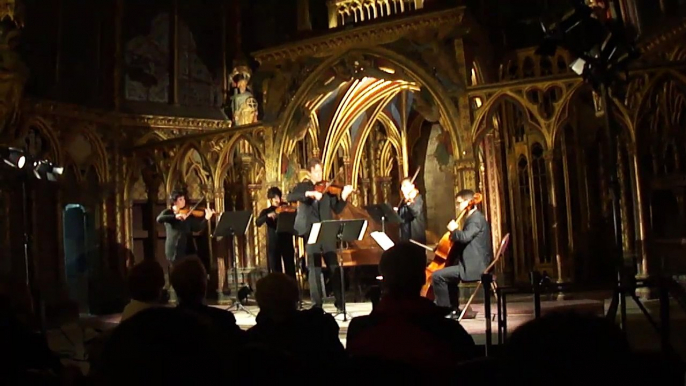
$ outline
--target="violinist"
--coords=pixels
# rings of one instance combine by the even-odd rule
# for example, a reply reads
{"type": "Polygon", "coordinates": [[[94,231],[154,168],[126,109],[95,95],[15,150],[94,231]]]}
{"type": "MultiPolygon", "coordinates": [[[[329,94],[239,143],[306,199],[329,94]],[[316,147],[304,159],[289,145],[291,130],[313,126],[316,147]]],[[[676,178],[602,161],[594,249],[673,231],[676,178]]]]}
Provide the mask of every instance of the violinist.
{"type": "MultiPolygon", "coordinates": [[[[328,188],[333,186],[324,181],[322,164],[319,159],[314,158],[309,160],[308,165],[309,177],[297,184],[287,197],[288,202],[300,202],[297,212],[294,227],[298,235],[308,239],[312,224],[333,219],[333,213],[340,214],[346,206],[346,200],[353,190],[352,186],[348,185],[335,190],[328,188]]],[[[322,308],[324,290],[319,279],[321,272],[321,263],[322,257],[330,271],[337,310],[341,308],[341,290],[340,275],[335,243],[318,243],[316,244],[307,244],[306,249],[309,274],[308,276],[313,306],[322,308]]]]}
{"type": "MultiPolygon", "coordinates": [[[[187,206],[185,194],[180,191],[173,191],[170,196],[172,206],[162,211],[157,218],[158,223],[164,224],[166,232],[165,250],[165,254],[170,266],[176,261],[181,259],[190,254],[194,254],[197,252],[193,242],[188,243],[188,239],[192,237],[192,233],[203,230],[206,225],[206,221],[210,219],[215,212],[208,208],[202,210],[198,209],[192,211],[187,206]]],[[[166,282],[165,289],[169,289],[168,271],[165,275],[166,282]]]]}
{"type": "Polygon", "coordinates": [[[402,204],[396,209],[399,217],[404,221],[400,225],[400,240],[405,241],[414,240],[426,245],[426,223],[424,213],[424,208],[423,198],[410,178],[406,178],[401,181],[402,204]]]}
{"type": "Polygon", "coordinates": [[[295,272],[293,235],[286,233],[277,233],[277,223],[280,209],[284,209],[288,211],[296,209],[282,201],[282,191],[277,187],[270,187],[267,192],[267,196],[270,203],[269,207],[262,210],[256,220],[256,226],[267,225],[267,245],[268,263],[269,271],[282,273],[282,261],[286,274],[294,278],[296,277],[295,272]]]}
{"type": "MultiPolygon", "coordinates": [[[[480,280],[482,274],[493,258],[493,252],[490,226],[485,217],[475,206],[469,207],[476,194],[471,190],[462,190],[456,196],[457,213],[468,212],[464,214],[464,225],[460,231],[458,224],[453,220],[448,225],[451,241],[457,246],[453,249],[460,253],[452,265],[434,272],[432,276],[432,283],[436,305],[440,307],[451,308],[448,284],[453,283],[457,284],[461,281],[475,281],[480,280]]],[[[472,318],[476,315],[468,310],[465,314],[466,318],[472,318]]],[[[459,315],[459,303],[456,311],[451,312],[453,317],[459,315]]]]}

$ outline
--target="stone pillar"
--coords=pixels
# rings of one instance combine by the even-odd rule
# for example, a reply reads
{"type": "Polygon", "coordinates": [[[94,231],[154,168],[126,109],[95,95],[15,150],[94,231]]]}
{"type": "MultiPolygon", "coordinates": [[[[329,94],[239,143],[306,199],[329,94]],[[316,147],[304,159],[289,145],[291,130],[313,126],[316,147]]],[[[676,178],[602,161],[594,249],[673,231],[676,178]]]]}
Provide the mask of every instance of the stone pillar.
{"type": "MultiPolygon", "coordinates": [[[[244,210],[252,210],[252,193],[250,189],[250,183],[249,179],[253,158],[251,154],[243,154],[240,156],[241,160],[241,185],[243,189],[242,195],[243,199],[243,206],[244,210]]],[[[254,239],[253,239],[255,232],[254,222],[255,218],[249,228],[246,236],[245,251],[245,259],[244,263],[248,269],[253,267],[255,258],[254,253],[254,239]]]]}
{"type": "Polygon", "coordinates": [[[308,31],[312,30],[311,20],[310,19],[309,0],[298,0],[297,7],[297,18],[298,26],[297,24],[298,31],[308,31]]]}
{"type": "Polygon", "coordinates": [[[336,5],[334,0],[328,0],[327,3],[328,12],[329,20],[329,27],[330,29],[335,28],[338,26],[338,9],[336,5]]]}
{"type": "MultiPolygon", "coordinates": [[[[561,228],[559,225],[560,217],[557,199],[556,189],[557,185],[555,169],[555,163],[557,155],[554,151],[548,150],[544,155],[549,192],[549,208],[551,216],[553,231],[553,252],[555,255],[555,261],[557,268],[557,282],[564,282],[567,276],[568,276],[564,266],[564,260],[560,245],[560,241],[562,237],[561,232],[561,228]]],[[[564,295],[560,293],[559,297],[564,295]]]]}
{"type": "Polygon", "coordinates": [[[380,184],[382,192],[381,202],[385,203],[389,202],[390,196],[390,191],[392,180],[393,179],[389,176],[384,176],[386,177],[378,177],[376,181],[380,184]]]}
{"type": "Polygon", "coordinates": [[[646,219],[644,203],[643,204],[644,194],[639,163],[635,148],[630,148],[628,152],[630,171],[632,178],[632,188],[635,216],[635,238],[636,236],[635,246],[637,258],[639,262],[638,271],[639,277],[648,277],[650,273],[648,255],[646,251],[646,244],[647,234],[646,230],[649,226],[646,219]]]}
{"type": "Polygon", "coordinates": [[[261,184],[249,184],[248,189],[251,200],[251,204],[253,215],[253,219],[251,224],[252,232],[251,252],[252,258],[249,264],[253,267],[259,267],[266,266],[266,256],[264,256],[264,251],[266,251],[266,233],[264,232],[264,228],[258,228],[255,223],[256,220],[261,210],[264,205],[260,205],[260,202],[264,202],[265,195],[261,184]]]}

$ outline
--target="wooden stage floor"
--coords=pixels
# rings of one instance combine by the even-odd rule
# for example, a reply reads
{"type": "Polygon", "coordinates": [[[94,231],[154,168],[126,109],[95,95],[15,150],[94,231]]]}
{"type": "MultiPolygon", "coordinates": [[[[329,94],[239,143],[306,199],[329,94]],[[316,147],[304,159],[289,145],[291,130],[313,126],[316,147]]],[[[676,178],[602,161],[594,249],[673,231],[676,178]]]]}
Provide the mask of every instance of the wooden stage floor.
{"type": "MultiPolygon", "coordinates": [[[[550,301],[542,301],[541,306],[543,313],[555,310],[572,309],[584,312],[589,312],[600,315],[604,312],[604,302],[600,300],[580,299],[578,300],[550,301]]],[[[507,311],[507,319],[508,333],[520,325],[533,318],[533,306],[531,302],[517,301],[519,302],[508,302],[507,311]]],[[[478,313],[476,319],[464,319],[460,322],[472,336],[477,344],[485,344],[486,338],[486,321],[484,317],[484,312],[483,304],[476,304],[471,307],[478,313]]],[[[259,311],[259,307],[252,302],[248,302],[245,308],[251,313],[228,305],[211,305],[215,307],[231,310],[235,316],[238,324],[242,329],[247,329],[255,325],[255,316],[259,311]]],[[[113,327],[120,322],[120,314],[84,318],[85,325],[101,329],[113,327]]],[[[351,317],[367,315],[371,312],[372,306],[370,302],[363,303],[347,303],[347,310],[351,317]]],[[[336,319],[340,327],[340,339],[344,345],[350,318],[344,322],[343,316],[339,315],[336,319]]],[[[493,343],[497,345],[497,320],[492,321],[492,333],[493,343]]],[[[324,310],[335,315],[336,310],[333,304],[324,304],[324,310]]],[[[497,311],[496,305],[492,305],[492,312],[494,316],[497,311]]],[[[308,303],[304,303],[304,308],[309,307],[308,303]]]]}

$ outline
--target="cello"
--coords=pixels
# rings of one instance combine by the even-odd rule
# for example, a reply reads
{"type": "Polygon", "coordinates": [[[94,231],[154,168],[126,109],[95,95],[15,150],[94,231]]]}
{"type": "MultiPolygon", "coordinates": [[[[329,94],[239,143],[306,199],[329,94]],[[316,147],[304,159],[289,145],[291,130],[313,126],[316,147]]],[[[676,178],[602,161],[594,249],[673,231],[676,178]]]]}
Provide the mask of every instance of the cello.
{"type": "MultiPolygon", "coordinates": [[[[448,258],[450,254],[454,244],[451,238],[451,231],[447,231],[442,237],[434,249],[434,256],[433,260],[426,268],[425,272],[426,276],[426,280],[421,290],[421,296],[433,300],[434,297],[432,285],[432,276],[435,271],[445,268],[448,262],[448,258]]],[[[475,206],[482,202],[483,196],[479,193],[475,193],[473,198],[468,203],[466,208],[459,214],[455,222],[459,223],[465,215],[471,211],[475,206]]],[[[417,244],[422,245],[416,242],[413,243],[417,244]]]]}

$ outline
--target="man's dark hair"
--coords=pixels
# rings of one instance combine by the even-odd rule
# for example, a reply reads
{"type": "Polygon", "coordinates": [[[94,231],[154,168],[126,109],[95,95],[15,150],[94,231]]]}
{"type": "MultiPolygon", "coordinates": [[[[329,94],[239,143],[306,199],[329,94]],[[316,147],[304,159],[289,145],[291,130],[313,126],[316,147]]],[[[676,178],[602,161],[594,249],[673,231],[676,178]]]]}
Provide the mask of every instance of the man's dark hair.
{"type": "Polygon", "coordinates": [[[174,203],[177,199],[181,197],[185,197],[185,192],[181,190],[175,190],[171,192],[170,197],[171,202],[174,203]]]}
{"type": "Polygon", "coordinates": [[[419,296],[419,292],[425,282],[426,254],[424,249],[410,242],[400,242],[389,249],[383,252],[379,264],[379,270],[383,278],[383,285],[388,292],[396,295],[415,296],[419,296]]]}
{"type": "Polygon", "coordinates": [[[318,165],[322,165],[322,161],[318,158],[310,158],[307,164],[308,171],[309,170],[311,170],[318,165]]]}
{"type": "Polygon", "coordinates": [[[272,187],[268,189],[267,194],[268,199],[271,199],[277,197],[281,198],[282,196],[282,191],[277,187],[272,187]]]}
{"type": "Polygon", "coordinates": [[[163,269],[157,261],[153,260],[145,260],[133,266],[128,276],[127,281],[130,296],[132,299],[144,302],[153,302],[158,300],[165,283],[164,274],[163,269]]]}
{"type": "Polygon", "coordinates": [[[459,198],[466,201],[466,200],[470,200],[475,197],[475,192],[472,190],[466,189],[458,192],[455,197],[456,199],[459,198]]]}
{"type": "Polygon", "coordinates": [[[204,266],[201,260],[196,256],[188,256],[174,263],[170,278],[171,284],[175,291],[180,302],[187,303],[193,303],[202,302],[205,296],[207,288],[207,274],[204,266]]]}

